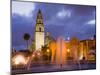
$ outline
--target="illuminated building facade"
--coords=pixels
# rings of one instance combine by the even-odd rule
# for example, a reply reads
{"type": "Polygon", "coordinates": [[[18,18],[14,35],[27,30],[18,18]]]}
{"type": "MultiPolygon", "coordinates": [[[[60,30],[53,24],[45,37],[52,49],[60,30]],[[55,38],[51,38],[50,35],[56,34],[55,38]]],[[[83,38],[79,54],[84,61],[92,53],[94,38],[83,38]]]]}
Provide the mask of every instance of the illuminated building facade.
{"type": "Polygon", "coordinates": [[[96,40],[94,39],[90,40],[92,39],[87,39],[89,40],[84,40],[80,41],[80,59],[85,58],[83,59],[90,60],[95,60],[96,56],[96,40]]]}
{"type": "MultiPolygon", "coordinates": [[[[65,50],[66,54],[66,60],[73,60],[75,61],[80,60],[84,60],[82,59],[87,60],[95,60],[96,56],[96,40],[95,38],[83,40],[79,40],[78,38],[74,37],[71,38],[71,39],[67,41],[65,39],[64,41],[66,45],[66,52],[65,50]]],[[[42,46],[46,46],[49,47],[50,51],[51,49],[51,56],[52,54],[51,58],[52,62],[54,60],[56,55],[57,49],[56,44],[57,46],[57,40],[54,39],[49,32],[46,32],[46,35],[45,33],[44,29],[45,31],[43,20],[42,14],[40,10],[39,9],[37,16],[35,28],[35,38],[33,42],[32,43],[30,50],[32,51],[34,50],[41,51],[42,47],[42,46]]]]}

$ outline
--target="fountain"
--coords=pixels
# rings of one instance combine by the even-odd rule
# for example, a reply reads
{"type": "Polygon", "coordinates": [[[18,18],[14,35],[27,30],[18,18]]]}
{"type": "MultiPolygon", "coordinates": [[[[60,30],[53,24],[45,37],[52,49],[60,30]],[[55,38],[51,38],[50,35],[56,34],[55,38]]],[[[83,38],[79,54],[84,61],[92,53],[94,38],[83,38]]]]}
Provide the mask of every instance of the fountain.
{"type": "Polygon", "coordinates": [[[57,39],[57,43],[56,56],[56,65],[61,66],[59,67],[63,67],[64,64],[66,64],[66,45],[63,37],[61,37],[57,39]]]}
{"type": "Polygon", "coordinates": [[[52,41],[49,46],[51,50],[52,55],[51,56],[51,62],[52,64],[55,63],[55,59],[56,49],[57,48],[56,43],[55,41],[52,41]]]}

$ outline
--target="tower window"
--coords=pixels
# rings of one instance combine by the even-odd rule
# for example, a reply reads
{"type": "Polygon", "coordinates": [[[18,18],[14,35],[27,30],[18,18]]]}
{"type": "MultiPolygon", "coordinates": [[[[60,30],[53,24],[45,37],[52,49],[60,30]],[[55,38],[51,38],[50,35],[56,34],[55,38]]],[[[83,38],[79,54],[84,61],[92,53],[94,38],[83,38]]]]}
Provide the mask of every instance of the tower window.
{"type": "Polygon", "coordinates": [[[41,27],[39,27],[39,31],[41,32],[41,27]]]}

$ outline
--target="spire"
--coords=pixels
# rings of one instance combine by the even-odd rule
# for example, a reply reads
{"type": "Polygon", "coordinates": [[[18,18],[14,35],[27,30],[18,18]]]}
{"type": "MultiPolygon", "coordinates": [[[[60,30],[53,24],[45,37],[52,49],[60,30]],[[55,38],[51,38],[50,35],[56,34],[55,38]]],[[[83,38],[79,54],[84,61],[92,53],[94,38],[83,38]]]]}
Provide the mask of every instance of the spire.
{"type": "Polygon", "coordinates": [[[41,10],[39,9],[38,13],[41,13],[41,10]]]}
{"type": "Polygon", "coordinates": [[[42,14],[40,8],[37,13],[36,26],[35,32],[36,31],[41,32],[42,31],[43,32],[44,31],[44,27],[42,14]]]}
{"type": "Polygon", "coordinates": [[[38,11],[37,17],[38,19],[42,19],[42,14],[40,8],[38,11]]]}

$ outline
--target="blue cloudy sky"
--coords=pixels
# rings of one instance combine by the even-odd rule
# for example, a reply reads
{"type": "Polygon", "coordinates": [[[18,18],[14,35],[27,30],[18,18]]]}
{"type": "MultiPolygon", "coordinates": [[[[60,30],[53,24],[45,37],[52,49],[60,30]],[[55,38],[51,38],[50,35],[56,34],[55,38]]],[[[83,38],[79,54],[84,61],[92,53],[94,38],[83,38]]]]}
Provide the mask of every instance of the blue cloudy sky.
{"type": "Polygon", "coordinates": [[[96,29],[96,22],[95,18],[96,12],[96,7],[94,6],[78,5],[62,4],[56,4],[42,3],[30,2],[26,2],[12,1],[12,46],[17,49],[21,49],[26,47],[26,44],[23,38],[24,33],[29,33],[31,35],[31,39],[34,39],[34,33],[35,27],[34,29],[36,22],[35,23],[38,10],[40,9],[42,12],[44,20],[45,30],[46,32],[50,32],[51,36],[55,38],[55,39],[60,36],[62,36],[66,39],[67,37],[71,37],[70,38],[74,36],[80,39],[80,40],[84,39],[88,39],[92,37],[96,32],[95,27],[96,29]]]}

